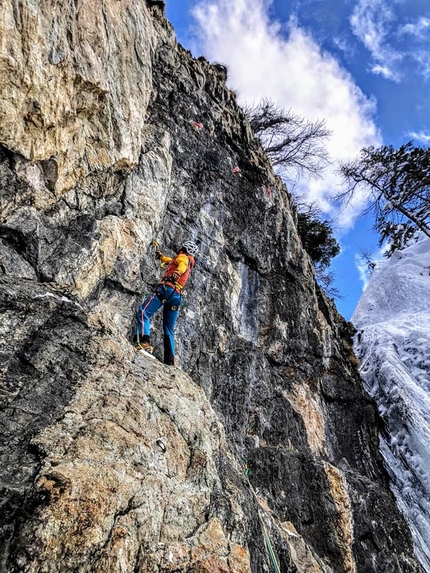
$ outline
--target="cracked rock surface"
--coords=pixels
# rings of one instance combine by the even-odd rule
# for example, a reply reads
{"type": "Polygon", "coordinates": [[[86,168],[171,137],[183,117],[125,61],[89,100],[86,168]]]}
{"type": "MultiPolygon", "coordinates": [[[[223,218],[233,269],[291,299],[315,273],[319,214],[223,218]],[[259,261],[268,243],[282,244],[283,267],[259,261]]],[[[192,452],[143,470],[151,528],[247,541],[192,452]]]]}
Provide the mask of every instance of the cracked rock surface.
{"type": "MultiPolygon", "coordinates": [[[[226,81],[225,68],[193,57],[177,43],[159,0],[77,0],[72,2],[16,0],[4,3],[0,15],[0,307],[0,573],[95,573],[269,573],[275,559],[281,573],[420,573],[409,532],[393,498],[378,447],[379,420],[375,406],[363,390],[352,351],[350,329],[315,284],[314,270],[297,234],[296,217],[287,189],[275,175],[226,81]],[[152,358],[136,354],[130,342],[137,307],[159,278],[153,240],[169,255],[187,238],[199,241],[200,250],[177,325],[178,368],[167,367],[152,358]]],[[[152,322],[156,359],[163,354],[159,316],[152,322]]]]}

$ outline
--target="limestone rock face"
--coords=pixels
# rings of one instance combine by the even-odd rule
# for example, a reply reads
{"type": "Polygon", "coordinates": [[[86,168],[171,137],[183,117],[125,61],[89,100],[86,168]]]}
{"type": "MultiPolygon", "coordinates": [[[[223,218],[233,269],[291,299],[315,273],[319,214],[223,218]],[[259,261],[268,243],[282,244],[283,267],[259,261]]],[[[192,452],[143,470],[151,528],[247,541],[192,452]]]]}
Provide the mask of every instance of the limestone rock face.
{"type": "MultiPolygon", "coordinates": [[[[359,379],[348,327],[316,286],[311,262],[301,246],[289,195],[276,176],[225,81],[225,68],[194,58],[177,44],[163,13],[163,1],[93,0],[66,3],[17,0],[4,3],[0,16],[0,208],[1,399],[0,475],[0,572],[214,573],[309,572],[419,572],[409,533],[392,497],[378,447],[378,416],[359,379]],[[177,325],[178,369],[135,352],[130,342],[137,306],[157,281],[160,270],[153,256],[154,240],[170,255],[188,238],[199,241],[200,250],[177,325]]],[[[156,357],[163,355],[160,317],[152,321],[156,357]]]]}
{"type": "Polygon", "coordinates": [[[42,4],[35,2],[6,2],[2,8],[1,20],[2,26],[2,94],[0,98],[0,138],[3,144],[32,162],[40,162],[49,189],[57,194],[74,186],[76,182],[90,172],[100,170],[119,170],[126,166],[137,166],[141,148],[145,114],[152,88],[152,60],[156,40],[151,15],[141,4],[125,0],[104,2],[93,0],[76,2],[66,7],[62,1],[51,0],[42,4]]]}
{"type": "Polygon", "coordinates": [[[139,355],[123,340],[116,342],[93,337],[86,350],[93,364],[91,370],[80,381],[78,391],[63,410],[61,418],[41,431],[30,442],[43,457],[34,488],[40,504],[39,509],[22,524],[16,558],[16,570],[35,571],[144,571],[178,569],[250,571],[249,551],[243,544],[244,506],[250,495],[226,444],[223,429],[201,389],[182,370],[165,368],[152,359],[139,355]],[[235,510],[228,522],[231,531],[228,536],[222,514],[214,500],[216,496],[228,504],[229,498],[237,495],[235,510]],[[234,477],[231,482],[217,470],[216,464],[221,458],[234,477]],[[197,415],[200,423],[193,423],[197,415]]]}

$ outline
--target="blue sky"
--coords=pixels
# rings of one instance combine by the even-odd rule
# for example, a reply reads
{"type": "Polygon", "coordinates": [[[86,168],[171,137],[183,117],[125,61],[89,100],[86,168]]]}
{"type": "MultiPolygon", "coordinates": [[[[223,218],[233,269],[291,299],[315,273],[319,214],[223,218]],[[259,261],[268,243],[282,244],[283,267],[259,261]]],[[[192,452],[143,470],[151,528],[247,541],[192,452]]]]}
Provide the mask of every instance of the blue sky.
{"type": "MultiPolygon", "coordinates": [[[[167,0],[167,16],[174,26],[179,41],[196,56],[204,55],[208,60],[225,63],[229,70],[229,86],[238,92],[239,104],[258,102],[263,97],[270,98],[282,106],[312,120],[324,119],[333,133],[327,146],[334,162],[355,157],[363,146],[388,144],[398,146],[412,138],[420,145],[428,145],[430,141],[430,0],[275,0],[167,0]]],[[[298,181],[294,186],[312,200],[318,200],[329,217],[336,217],[336,232],[343,251],[333,262],[337,285],[345,297],[336,301],[339,311],[349,320],[363,289],[363,273],[357,260],[360,249],[377,251],[377,238],[372,231],[372,220],[356,217],[366,203],[366,196],[360,196],[346,209],[339,212],[330,199],[343,188],[335,168],[329,168],[320,180],[298,181]]]]}

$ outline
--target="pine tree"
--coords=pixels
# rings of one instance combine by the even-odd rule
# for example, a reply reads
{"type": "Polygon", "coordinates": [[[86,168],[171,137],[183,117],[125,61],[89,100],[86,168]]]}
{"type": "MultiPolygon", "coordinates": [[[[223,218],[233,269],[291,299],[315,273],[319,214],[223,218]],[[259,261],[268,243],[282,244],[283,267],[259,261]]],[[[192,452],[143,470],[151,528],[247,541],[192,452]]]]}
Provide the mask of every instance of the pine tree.
{"type": "Polygon", "coordinates": [[[339,197],[349,202],[360,190],[364,189],[368,196],[370,203],[365,212],[372,211],[375,216],[375,228],[380,234],[380,242],[387,240],[396,248],[401,248],[416,231],[420,230],[430,237],[430,148],[414,147],[412,140],[397,149],[392,146],[384,146],[380,148],[369,147],[362,150],[360,156],[357,160],[341,165],[341,172],[349,186],[348,190],[339,197]]]}
{"type": "Polygon", "coordinates": [[[329,297],[341,298],[341,294],[338,289],[334,286],[335,278],[334,274],[329,268],[332,259],[339,254],[340,250],[339,244],[333,235],[333,230],[328,220],[322,220],[321,213],[317,207],[309,204],[307,212],[298,212],[298,230],[304,248],[307,252],[314,263],[317,281],[329,297]]]}
{"type": "Polygon", "coordinates": [[[333,235],[333,230],[327,220],[321,220],[314,218],[309,214],[305,213],[298,213],[298,229],[302,242],[303,246],[310,256],[314,264],[324,267],[329,266],[332,258],[339,254],[340,248],[338,243],[333,235]]]}

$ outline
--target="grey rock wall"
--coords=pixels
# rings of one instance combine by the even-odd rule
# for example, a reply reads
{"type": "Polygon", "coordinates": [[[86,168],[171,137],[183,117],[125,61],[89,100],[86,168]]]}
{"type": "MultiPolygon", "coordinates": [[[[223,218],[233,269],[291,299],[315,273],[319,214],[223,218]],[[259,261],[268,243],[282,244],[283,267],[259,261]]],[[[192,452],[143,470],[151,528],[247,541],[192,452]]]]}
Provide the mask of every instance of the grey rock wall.
{"type": "MultiPolygon", "coordinates": [[[[347,326],[316,286],[311,262],[301,247],[289,194],[271,168],[225,81],[225,70],[183,50],[162,14],[162,3],[125,0],[94,0],[66,5],[18,0],[5,5],[1,17],[1,46],[0,147],[1,225],[0,229],[1,371],[1,463],[0,572],[66,572],[261,572],[274,570],[267,550],[270,545],[282,572],[418,572],[408,529],[396,507],[378,449],[378,420],[375,408],[360,384],[347,326]],[[160,276],[153,254],[154,239],[170,254],[188,237],[199,242],[201,252],[191,278],[177,330],[179,370],[134,352],[130,340],[136,307],[160,276]]],[[[153,325],[156,357],[163,353],[160,318],[153,325]]]]}

